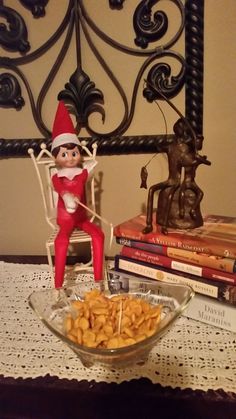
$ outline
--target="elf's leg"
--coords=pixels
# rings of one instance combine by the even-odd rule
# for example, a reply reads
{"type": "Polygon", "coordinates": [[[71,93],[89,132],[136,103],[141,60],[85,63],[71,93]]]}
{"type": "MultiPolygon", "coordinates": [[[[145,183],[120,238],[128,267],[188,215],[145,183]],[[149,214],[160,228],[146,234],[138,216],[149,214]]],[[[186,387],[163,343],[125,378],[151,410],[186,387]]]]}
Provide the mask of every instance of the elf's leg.
{"type": "Polygon", "coordinates": [[[73,230],[73,224],[70,222],[66,222],[64,221],[62,226],[61,224],[60,228],[59,233],[58,233],[54,243],[55,247],[55,288],[59,288],[62,287],[64,278],[65,267],[66,263],[67,252],[69,243],[69,239],[71,234],[73,230]]]}
{"type": "Polygon", "coordinates": [[[91,236],[92,240],[93,262],[94,277],[95,281],[98,281],[103,280],[103,273],[104,251],[104,234],[102,230],[95,224],[90,222],[91,221],[86,220],[80,224],[80,228],[91,236]]]}

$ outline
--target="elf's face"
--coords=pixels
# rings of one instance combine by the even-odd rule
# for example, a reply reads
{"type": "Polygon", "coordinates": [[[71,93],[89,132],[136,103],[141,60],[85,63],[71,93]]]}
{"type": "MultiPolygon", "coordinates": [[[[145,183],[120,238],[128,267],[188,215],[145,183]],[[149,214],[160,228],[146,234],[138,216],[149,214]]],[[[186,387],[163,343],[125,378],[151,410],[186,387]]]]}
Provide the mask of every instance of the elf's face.
{"type": "Polygon", "coordinates": [[[80,162],[81,158],[81,156],[78,147],[76,146],[72,149],[68,149],[65,147],[61,146],[59,151],[56,157],[55,161],[57,165],[63,168],[73,168],[78,166],[80,162]]]}

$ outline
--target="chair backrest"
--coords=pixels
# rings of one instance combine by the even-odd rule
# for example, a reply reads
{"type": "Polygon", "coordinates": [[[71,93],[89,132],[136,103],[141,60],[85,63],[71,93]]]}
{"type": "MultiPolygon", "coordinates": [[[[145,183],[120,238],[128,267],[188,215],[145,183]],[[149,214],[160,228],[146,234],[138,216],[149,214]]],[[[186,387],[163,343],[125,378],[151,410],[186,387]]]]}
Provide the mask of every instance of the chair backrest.
{"type": "MultiPolygon", "coordinates": [[[[56,211],[57,201],[58,197],[52,186],[51,177],[57,172],[57,168],[53,157],[51,153],[47,149],[45,143],[41,144],[41,150],[36,158],[33,148],[28,149],[28,152],[32,160],[36,173],[39,184],[45,215],[46,220],[50,227],[54,229],[56,225],[56,211]]],[[[87,188],[86,193],[87,204],[90,209],[94,212],[96,211],[95,204],[95,181],[93,172],[89,177],[86,187],[87,188]]],[[[85,155],[83,155],[83,161],[93,161],[96,159],[97,147],[96,143],[93,144],[92,149],[92,154],[86,146],[86,142],[81,141],[82,148],[85,152],[85,155]]],[[[96,217],[88,215],[91,221],[96,217]]]]}

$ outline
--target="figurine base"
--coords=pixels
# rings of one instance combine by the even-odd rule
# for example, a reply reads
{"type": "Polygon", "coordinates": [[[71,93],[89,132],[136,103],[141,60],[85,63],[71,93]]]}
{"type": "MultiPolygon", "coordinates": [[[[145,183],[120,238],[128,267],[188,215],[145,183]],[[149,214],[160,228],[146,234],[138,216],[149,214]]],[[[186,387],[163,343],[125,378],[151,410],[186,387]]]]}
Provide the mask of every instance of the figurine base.
{"type": "Polygon", "coordinates": [[[196,195],[190,190],[186,191],[183,208],[183,211],[181,215],[179,200],[179,189],[175,192],[171,201],[171,203],[169,199],[168,188],[159,193],[157,210],[156,219],[157,224],[167,228],[188,229],[193,229],[199,227],[203,225],[203,219],[200,208],[200,204],[195,206],[196,195]],[[168,205],[170,206],[169,211],[168,210],[168,205]]]}

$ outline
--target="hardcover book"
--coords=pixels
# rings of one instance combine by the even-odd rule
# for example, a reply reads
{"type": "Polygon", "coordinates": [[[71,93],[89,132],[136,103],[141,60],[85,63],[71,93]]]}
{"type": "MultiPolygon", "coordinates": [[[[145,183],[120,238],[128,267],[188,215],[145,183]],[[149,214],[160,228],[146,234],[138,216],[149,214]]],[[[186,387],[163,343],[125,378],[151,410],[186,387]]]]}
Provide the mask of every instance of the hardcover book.
{"type": "Polygon", "coordinates": [[[122,237],[116,237],[116,242],[121,245],[127,246],[133,248],[147,251],[155,254],[162,255],[198,266],[211,268],[219,271],[231,273],[236,273],[236,260],[234,259],[213,255],[201,253],[196,252],[188,250],[161,245],[129,239],[122,237]]]}
{"type": "Polygon", "coordinates": [[[195,294],[189,305],[182,315],[198,321],[230,331],[236,333],[236,307],[232,306],[204,296],[199,294],[195,294]]]}
{"type": "Polygon", "coordinates": [[[189,274],[183,273],[154,265],[125,257],[120,255],[115,255],[114,268],[115,270],[133,274],[160,281],[185,284],[191,286],[195,292],[219,300],[236,307],[236,286],[217,281],[209,280],[189,274]]]}
{"type": "Polygon", "coordinates": [[[206,267],[202,267],[195,265],[191,264],[162,255],[152,253],[147,251],[126,246],[123,246],[120,253],[123,256],[133,259],[138,260],[171,269],[206,278],[214,280],[218,280],[223,282],[230,283],[233,285],[236,285],[236,274],[232,274],[224,272],[218,271],[214,269],[206,267]]]}
{"type": "Polygon", "coordinates": [[[123,237],[129,239],[156,244],[188,250],[203,253],[236,259],[236,217],[229,217],[213,215],[206,215],[204,218],[204,225],[195,229],[184,230],[174,229],[168,229],[168,233],[164,234],[161,230],[161,226],[155,223],[155,216],[153,216],[153,231],[144,235],[143,230],[146,225],[146,214],[141,214],[114,227],[114,235],[117,237],[123,237]]]}

